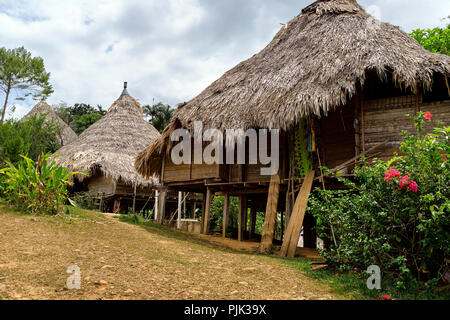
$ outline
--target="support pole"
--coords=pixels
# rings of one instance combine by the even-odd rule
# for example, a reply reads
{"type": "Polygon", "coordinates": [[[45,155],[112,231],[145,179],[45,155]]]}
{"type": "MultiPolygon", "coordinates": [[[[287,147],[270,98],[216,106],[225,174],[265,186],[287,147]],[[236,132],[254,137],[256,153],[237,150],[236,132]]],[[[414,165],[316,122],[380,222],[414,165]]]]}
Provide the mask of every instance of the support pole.
{"type": "Polygon", "coordinates": [[[246,229],[245,212],[247,209],[247,199],[245,196],[241,195],[240,197],[239,195],[239,206],[238,225],[238,241],[243,241],[244,239],[244,233],[246,229]]]}
{"type": "Polygon", "coordinates": [[[157,221],[158,221],[159,204],[159,197],[160,193],[159,190],[156,190],[155,195],[155,201],[154,212],[155,210],[154,215],[154,220],[157,221]]]}
{"type": "Polygon", "coordinates": [[[224,197],[223,221],[222,232],[222,237],[225,238],[226,238],[227,229],[228,225],[229,213],[229,206],[230,198],[229,193],[226,193],[224,197]]]}
{"type": "Polygon", "coordinates": [[[269,189],[268,198],[264,223],[262,236],[262,240],[260,246],[260,253],[268,253],[272,250],[276,219],[277,217],[277,211],[280,186],[280,178],[279,174],[272,175],[269,189]]]}
{"type": "Polygon", "coordinates": [[[209,187],[207,190],[205,202],[205,208],[203,231],[204,234],[208,234],[209,232],[210,218],[210,214],[212,195],[212,191],[209,187]]]}
{"type": "Polygon", "coordinates": [[[164,223],[166,206],[166,202],[167,190],[165,189],[163,189],[160,194],[159,205],[158,224],[162,225],[164,223]]]}
{"type": "Polygon", "coordinates": [[[295,203],[294,209],[288,226],[281,250],[280,255],[289,257],[293,258],[295,255],[301,232],[303,225],[305,215],[308,201],[314,179],[315,173],[314,171],[310,171],[306,176],[301,188],[300,192],[295,203]]]}
{"type": "Polygon", "coordinates": [[[178,210],[177,225],[177,229],[181,230],[181,222],[182,210],[183,196],[183,192],[179,192],[178,195],[178,210]]]}
{"type": "Polygon", "coordinates": [[[136,202],[137,186],[135,181],[134,186],[133,202],[133,214],[137,213],[136,212],[136,202]]]}

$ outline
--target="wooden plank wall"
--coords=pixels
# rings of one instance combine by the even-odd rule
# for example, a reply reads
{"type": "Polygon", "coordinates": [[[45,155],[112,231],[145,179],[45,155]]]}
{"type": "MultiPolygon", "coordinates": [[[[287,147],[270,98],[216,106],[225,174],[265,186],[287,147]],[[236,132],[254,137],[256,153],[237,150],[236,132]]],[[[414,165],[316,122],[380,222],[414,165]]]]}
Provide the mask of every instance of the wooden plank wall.
{"type": "Polygon", "coordinates": [[[347,105],[335,111],[329,113],[328,116],[321,119],[321,142],[324,155],[323,163],[329,168],[333,168],[341,164],[355,156],[355,138],[354,117],[355,119],[354,105],[353,101],[347,105]]]}
{"type": "Polygon", "coordinates": [[[107,178],[104,176],[98,175],[91,178],[88,183],[88,189],[92,192],[100,194],[104,193],[106,195],[111,195],[115,194],[116,188],[116,186],[113,180],[109,178],[107,178]]]}
{"type": "Polygon", "coordinates": [[[377,158],[384,159],[389,158],[398,148],[401,141],[401,131],[404,130],[410,132],[414,132],[414,127],[411,122],[406,116],[408,114],[414,114],[416,110],[416,95],[406,95],[397,97],[364,101],[365,135],[365,142],[366,150],[389,139],[389,143],[382,147],[376,150],[381,153],[377,158]]]}

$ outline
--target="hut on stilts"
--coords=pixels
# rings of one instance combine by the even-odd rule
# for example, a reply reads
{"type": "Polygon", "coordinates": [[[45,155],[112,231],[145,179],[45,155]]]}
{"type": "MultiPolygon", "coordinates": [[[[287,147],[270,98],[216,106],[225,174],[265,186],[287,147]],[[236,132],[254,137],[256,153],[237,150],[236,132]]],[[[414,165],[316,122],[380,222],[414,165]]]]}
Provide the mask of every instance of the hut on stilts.
{"type": "Polygon", "coordinates": [[[72,143],[63,147],[55,153],[61,157],[55,157],[57,164],[77,172],[86,172],[89,176],[79,175],[74,176],[75,191],[88,191],[97,199],[102,210],[110,212],[119,211],[126,213],[131,209],[138,212],[144,209],[151,209],[154,202],[155,189],[158,185],[157,178],[150,176],[145,179],[140,176],[134,167],[135,157],[144,147],[160,137],[160,133],[148,122],[143,119],[143,111],[138,101],[128,94],[126,82],[125,87],[119,99],[113,103],[105,116],[86,130],[72,143]]]}
{"type": "MultiPolygon", "coordinates": [[[[204,194],[202,221],[202,233],[208,233],[211,203],[214,194],[225,195],[223,235],[226,235],[230,195],[239,197],[238,240],[254,238],[257,212],[265,213],[260,250],[266,252],[272,249],[276,223],[284,224],[278,237],[282,240],[281,255],[294,256],[302,228],[305,247],[315,247],[317,238],[314,233],[314,219],[304,215],[313,184],[326,188],[340,188],[335,179],[322,176],[320,166],[326,166],[349,176],[360,156],[386,158],[398,149],[401,131],[413,129],[405,115],[421,111],[430,111],[438,119],[448,124],[450,117],[449,82],[450,56],[430,53],[398,27],[378,21],[370,15],[354,0],[319,0],[304,8],[301,13],[281,29],[270,44],[260,52],[229,71],[191,101],[181,104],[161,137],[140,153],[136,161],[136,170],[145,177],[159,175],[164,189],[160,197],[160,211],[164,212],[164,198],[167,190],[195,191],[204,194]],[[176,166],[171,153],[178,144],[171,137],[177,128],[185,128],[195,133],[195,121],[201,122],[203,129],[216,128],[221,130],[280,129],[279,150],[269,147],[269,153],[279,151],[280,169],[271,176],[261,174],[262,162],[250,163],[248,155],[256,145],[261,150],[261,144],[246,138],[245,145],[247,155],[244,163],[184,163],[176,166]]],[[[223,149],[224,154],[235,145],[224,138],[223,149]]],[[[193,138],[190,145],[195,145],[197,141],[193,138]]]]}
{"type": "Polygon", "coordinates": [[[45,116],[45,119],[54,123],[59,128],[58,133],[57,131],[60,146],[64,146],[69,144],[77,139],[77,134],[71,129],[69,125],[64,122],[55,112],[50,105],[43,101],[41,101],[35,105],[29,113],[22,118],[22,120],[28,119],[34,116],[38,117],[45,116]]]}

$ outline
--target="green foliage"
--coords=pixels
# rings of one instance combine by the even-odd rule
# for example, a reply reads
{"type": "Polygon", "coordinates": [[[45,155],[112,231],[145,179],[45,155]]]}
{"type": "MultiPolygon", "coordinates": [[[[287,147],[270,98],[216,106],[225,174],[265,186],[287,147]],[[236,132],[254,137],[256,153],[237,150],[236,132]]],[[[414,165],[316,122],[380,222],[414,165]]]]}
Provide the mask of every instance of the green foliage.
{"type": "Polygon", "coordinates": [[[165,105],[160,102],[153,105],[147,105],[143,106],[143,109],[145,116],[150,118],[150,122],[161,134],[165,128],[169,123],[171,119],[172,115],[174,111],[169,105],[165,105]]]}
{"type": "Polygon", "coordinates": [[[99,105],[95,108],[88,104],[74,104],[74,106],[69,106],[65,103],[61,103],[60,105],[55,108],[55,111],[61,119],[65,122],[79,135],[92,125],[102,118],[107,112],[103,109],[101,105],[99,105]]]}
{"type": "Polygon", "coordinates": [[[312,163],[313,163],[311,155],[308,149],[308,128],[309,126],[307,121],[301,121],[295,130],[294,145],[294,151],[295,149],[294,158],[294,177],[299,178],[304,178],[308,172],[312,170],[312,163]]]}
{"type": "Polygon", "coordinates": [[[34,100],[44,99],[54,92],[49,82],[50,74],[46,72],[42,57],[32,57],[30,53],[23,47],[12,49],[7,49],[3,47],[0,50],[0,88],[5,94],[5,99],[0,123],[4,121],[8,100],[11,90],[16,89],[15,92],[24,94],[24,96],[19,96],[15,99],[22,100],[26,97],[31,96],[34,100]]]}
{"type": "Polygon", "coordinates": [[[69,179],[78,172],[70,172],[65,168],[57,167],[54,160],[49,161],[50,155],[42,154],[36,162],[29,158],[22,156],[23,160],[19,162],[16,167],[13,163],[8,163],[8,167],[0,170],[0,175],[7,177],[2,180],[2,196],[12,205],[26,213],[35,214],[46,214],[55,215],[63,212],[64,205],[68,198],[67,196],[68,192],[67,187],[72,184],[69,179]]]}
{"type": "Polygon", "coordinates": [[[412,37],[428,50],[434,53],[440,53],[448,55],[450,54],[450,25],[448,25],[447,28],[422,29],[417,29],[413,31],[410,35],[412,37]]]}
{"type": "Polygon", "coordinates": [[[401,145],[402,156],[397,156],[387,162],[376,160],[371,164],[365,163],[355,170],[357,184],[345,179],[339,179],[346,184],[349,189],[336,191],[324,191],[317,188],[308,208],[317,218],[319,236],[330,240],[332,244],[330,250],[321,252],[329,263],[343,270],[351,270],[356,267],[365,270],[370,265],[378,265],[386,273],[398,279],[396,285],[400,288],[419,286],[430,288],[436,286],[448,270],[448,260],[450,256],[450,187],[448,181],[450,181],[448,157],[450,128],[440,125],[431,133],[425,134],[425,113],[420,113],[417,117],[413,118],[417,132],[413,135],[403,133],[404,141],[401,145]]]}
{"type": "Polygon", "coordinates": [[[94,197],[94,193],[92,192],[80,192],[75,194],[71,197],[73,201],[76,205],[78,207],[85,210],[97,210],[99,206],[95,204],[94,197]]]}
{"type": "MultiPolygon", "coordinates": [[[[211,204],[211,218],[210,223],[211,229],[218,228],[222,228],[223,222],[223,214],[224,202],[225,200],[223,196],[219,196],[214,198],[211,204]]],[[[239,201],[237,197],[230,197],[229,218],[228,224],[231,229],[238,228],[238,219],[239,205],[239,201]]]]}
{"type": "Polygon", "coordinates": [[[7,161],[13,164],[17,164],[21,159],[20,154],[24,155],[36,161],[41,153],[53,153],[60,147],[58,135],[59,129],[56,123],[45,120],[45,114],[39,117],[33,116],[25,121],[20,121],[10,120],[0,124],[0,168],[5,166],[7,161]]]}

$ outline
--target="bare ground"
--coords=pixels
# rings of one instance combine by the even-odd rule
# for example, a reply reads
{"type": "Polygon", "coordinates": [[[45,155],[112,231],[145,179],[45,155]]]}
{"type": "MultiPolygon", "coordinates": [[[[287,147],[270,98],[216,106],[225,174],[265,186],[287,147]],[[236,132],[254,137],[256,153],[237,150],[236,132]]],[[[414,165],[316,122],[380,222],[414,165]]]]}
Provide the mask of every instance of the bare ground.
{"type": "Polygon", "coordinates": [[[143,227],[124,223],[113,218],[90,212],[80,212],[76,218],[27,216],[12,212],[0,206],[0,299],[150,299],[154,300],[177,299],[235,299],[242,300],[255,299],[259,300],[270,299],[339,299],[346,298],[332,293],[328,287],[309,278],[276,258],[251,254],[227,249],[199,238],[156,227],[143,227]],[[82,282],[80,290],[66,290],[67,267],[71,265],[79,265],[82,282]]]}

